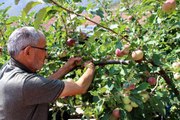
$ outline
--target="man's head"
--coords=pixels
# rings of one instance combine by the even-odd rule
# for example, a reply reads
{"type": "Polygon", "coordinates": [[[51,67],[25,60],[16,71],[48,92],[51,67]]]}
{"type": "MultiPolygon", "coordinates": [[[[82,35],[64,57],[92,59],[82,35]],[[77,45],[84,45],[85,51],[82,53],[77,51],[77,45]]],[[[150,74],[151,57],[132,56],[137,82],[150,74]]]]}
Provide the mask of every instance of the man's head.
{"type": "Polygon", "coordinates": [[[41,69],[44,63],[44,60],[47,55],[46,48],[45,50],[46,44],[45,37],[43,33],[41,31],[34,29],[36,28],[30,27],[23,27],[17,29],[11,34],[7,43],[7,48],[10,55],[10,56],[14,58],[26,66],[34,72],[37,70],[41,69]]]}

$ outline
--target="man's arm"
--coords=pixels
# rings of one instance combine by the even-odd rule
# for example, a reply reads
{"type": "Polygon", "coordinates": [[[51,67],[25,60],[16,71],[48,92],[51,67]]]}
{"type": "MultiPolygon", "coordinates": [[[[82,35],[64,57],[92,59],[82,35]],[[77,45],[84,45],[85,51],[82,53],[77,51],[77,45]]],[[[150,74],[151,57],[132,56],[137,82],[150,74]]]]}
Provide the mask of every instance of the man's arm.
{"type": "Polygon", "coordinates": [[[87,70],[85,72],[80,78],[79,80],[75,82],[76,81],[71,80],[73,81],[65,81],[65,86],[63,92],[61,93],[59,97],[72,96],[72,95],[81,94],[85,93],[89,87],[94,77],[95,69],[95,67],[93,63],[89,63],[87,66],[87,70]]]}
{"type": "Polygon", "coordinates": [[[80,62],[81,62],[82,59],[79,57],[75,57],[77,58],[70,58],[66,64],[57,71],[48,77],[48,79],[53,80],[61,79],[61,78],[69,72],[80,62]]]}

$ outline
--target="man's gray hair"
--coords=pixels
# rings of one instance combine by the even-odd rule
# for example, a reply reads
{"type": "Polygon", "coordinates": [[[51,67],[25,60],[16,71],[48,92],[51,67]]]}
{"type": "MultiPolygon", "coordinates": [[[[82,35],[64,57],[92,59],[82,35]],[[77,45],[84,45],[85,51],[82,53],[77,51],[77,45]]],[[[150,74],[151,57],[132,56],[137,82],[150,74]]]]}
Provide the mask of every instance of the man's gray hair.
{"type": "Polygon", "coordinates": [[[10,55],[10,56],[14,57],[12,56],[18,55],[21,50],[28,46],[33,46],[37,45],[38,42],[41,37],[44,38],[45,38],[44,34],[41,31],[37,30],[33,27],[26,26],[26,27],[19,28],[17,29],[11,34],[7,43],[7,48],[8,52],[10,55]]]}

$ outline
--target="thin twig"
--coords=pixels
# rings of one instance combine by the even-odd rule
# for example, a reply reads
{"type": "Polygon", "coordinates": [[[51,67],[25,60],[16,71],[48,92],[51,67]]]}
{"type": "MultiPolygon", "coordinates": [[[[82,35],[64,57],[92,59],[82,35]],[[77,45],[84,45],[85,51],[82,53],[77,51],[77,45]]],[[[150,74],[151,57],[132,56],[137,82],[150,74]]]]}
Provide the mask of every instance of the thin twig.
{"type": "Polygon", "coordinates": [[[155,87],[151,90],[151,94],[155,91],[158,86],[159,81],[160,77],[161,76],[158,76],[155,87]]]}
{"type": "Polygon", "coordinates": [[[66,24],[64,19],[62,15],[61,14],[62,21],[63,21],[66,33],[66,41],[68,38],[68,32],[66,24]]]}

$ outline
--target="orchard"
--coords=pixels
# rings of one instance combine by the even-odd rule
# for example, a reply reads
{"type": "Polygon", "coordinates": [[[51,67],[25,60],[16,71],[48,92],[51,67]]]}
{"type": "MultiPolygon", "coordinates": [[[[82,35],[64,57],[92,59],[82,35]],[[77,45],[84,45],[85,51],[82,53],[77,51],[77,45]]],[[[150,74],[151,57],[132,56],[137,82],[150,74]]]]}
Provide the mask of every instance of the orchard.
{"type": "MultiPolygon", "coordinates": [[[[70,117],[74,116],[81,119],[114,120],[178,120],[180,117],[180,98],[179,94],[180,88],[180,0],[122,0],[114,5],[111,0],[97,0],[93,2],[89,2],[85,7],[78,4],[82,0],[40,0],[37,2],[29,2],[19,16],[8,16],[7,11],[11,8],[8,7],[0,11],[0,66],[7,62],[10,57],[7,53],[6,43],[10,34],[17,28],[23,26],[32,26],[43,31],[46,36],[49,57],[45,65],[39,74],[47,76],[65,63],[70,57],[77,56],[82,57],[84,62],[92,59],[96,67],[96,73],[93,81],[87,93],[82,95],[72,96],[60,99],[51,104],[52,119],[57,119],[55,118],[61,110],[61,117],[69,115],[70,117]],[[86,33],[76,29],[83,24],[86,28],[89,22],[96,26],[92,31],[86,33]],[[34,7],[41,4],[47,5],[36,12],[30,10],[34,7]],[[100,22],[92,21],[97,15],[100,19],[100,22]],[[53,23],[48,23],[53,19],[53,23]],[[81,113],[76,110],[80,109],[81,113]]],[[[75,69],[64,76],[64,80],[71,78],[76,81],[83,73],[84,69],[80,66],[75,69]]],[[[18,4],[20,0],[13,1],[18,4]]]]}

